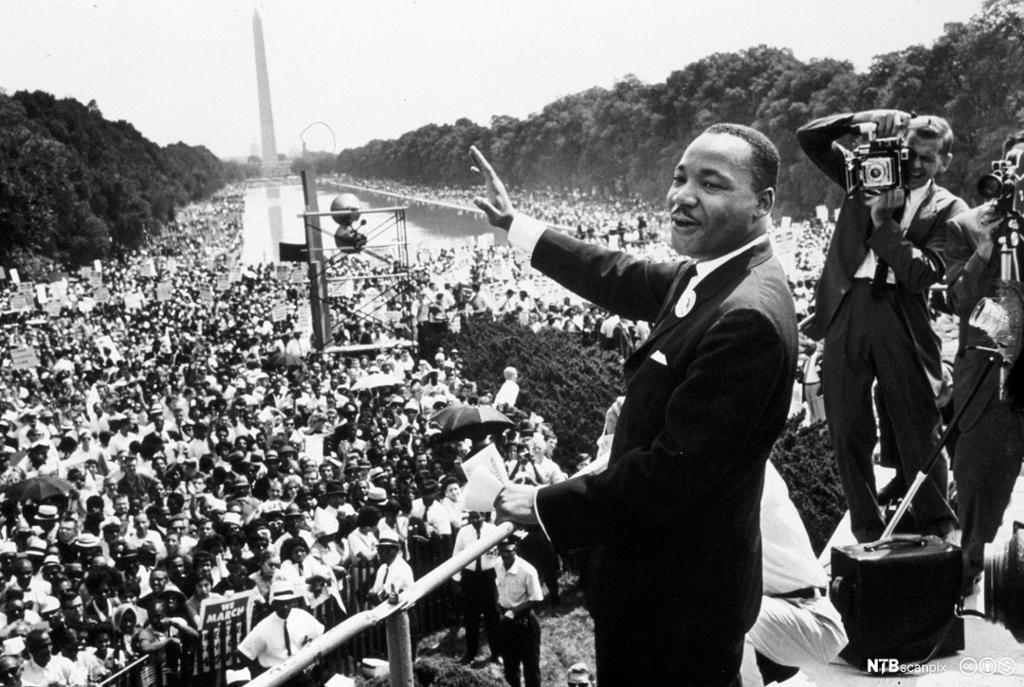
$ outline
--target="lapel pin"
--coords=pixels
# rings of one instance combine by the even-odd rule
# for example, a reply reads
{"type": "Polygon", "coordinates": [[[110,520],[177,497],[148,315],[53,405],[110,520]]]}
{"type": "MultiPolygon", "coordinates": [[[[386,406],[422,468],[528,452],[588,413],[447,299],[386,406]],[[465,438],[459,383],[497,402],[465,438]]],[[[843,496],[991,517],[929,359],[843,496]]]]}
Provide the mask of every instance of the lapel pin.
{"type": "Polygon", "coordinates": [[[696,301],[695,291],[687,289],[682,295],[675,308],[675,314],[681,318],[688,314],[694,306],[696,301]]]}

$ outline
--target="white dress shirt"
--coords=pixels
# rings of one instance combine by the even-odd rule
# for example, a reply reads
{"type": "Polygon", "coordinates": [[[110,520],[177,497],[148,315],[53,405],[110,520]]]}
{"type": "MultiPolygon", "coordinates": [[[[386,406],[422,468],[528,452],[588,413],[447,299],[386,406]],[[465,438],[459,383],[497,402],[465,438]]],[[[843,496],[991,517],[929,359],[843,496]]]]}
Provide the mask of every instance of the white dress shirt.
{"type": "Polygon", "coordinates": [[[279,664],[324,632],[324,626],[310,614],[302,609],[292,608],[286,618],[282,619],[274,612],[259,622],[242,641],[238,646],[238,651],[251,660],[256,660],[262,667],[269,668],[279,664]],[[288,635],[286,645],[285,625],[287,625],[288,635]]]}
{"type": "Polygon", "coordinates": [[[517,555],[511,567],[506,570],[503,561],[499,559],[495,565],[499,607],[505,610],[511,609],[527,601],[543,601],[543,593],[536,568],[517,555]]]}
{"type": "MultiPolygon", "coordinates": [[[[487,521],[481,521],[479,531],[470,523],[459,529],[456,537],[452,556],[456,556],[475,542],[487,536],[496,529],[495,525],[487,521]]],[[[496,549],[491,549],[483,554],[478,560],[480,564],[480,571],[493,570],[498,559],[496,549]]],[[[463,569],[470,571],[477,571],[477,561],[473,561],[463,569]]],[[[461,578],[461,572],[456,574],[452,577],[458,582],[461,578]]]]}

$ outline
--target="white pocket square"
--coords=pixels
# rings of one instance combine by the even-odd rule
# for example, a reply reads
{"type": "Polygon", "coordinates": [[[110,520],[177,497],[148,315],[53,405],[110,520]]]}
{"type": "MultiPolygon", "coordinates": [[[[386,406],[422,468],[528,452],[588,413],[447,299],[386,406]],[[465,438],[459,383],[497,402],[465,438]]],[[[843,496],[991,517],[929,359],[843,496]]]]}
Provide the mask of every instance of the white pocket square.
{"type": "Polygon", "coordinates": [[[653,353],[649,359],[662,365],[667,365],[667,361],[666,357],[662,351],[658,350],[653,353]]]}

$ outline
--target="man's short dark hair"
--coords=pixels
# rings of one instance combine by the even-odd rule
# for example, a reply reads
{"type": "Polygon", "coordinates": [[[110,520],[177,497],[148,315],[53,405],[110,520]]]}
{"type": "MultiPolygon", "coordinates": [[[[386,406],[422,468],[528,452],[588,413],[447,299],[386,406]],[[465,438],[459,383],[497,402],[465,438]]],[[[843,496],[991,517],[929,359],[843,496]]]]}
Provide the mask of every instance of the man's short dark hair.
{"type": "Polygon", "coordinates": [[[917,126],[912,127],[911,132],[915,134],[918,138],[925,140],[934,140],[938,139],[941,141],[939,152],[942,156],[951,154],[954,138],[953,132],[950,125],[946,119],[933,115],[929,115],[925,117],[925,123],[917,126]]]}
{"type": "Polygon", "coordinates": [[[775,145],[762,133],[750,127],[744,125],[731,123],[718,123],[707,128],[703,133],[732,135],[745,141],[751,146],[751,171],[753,178],[754,190],[759,191],[777,186],[780,161],[779,153],[775,145]]]}

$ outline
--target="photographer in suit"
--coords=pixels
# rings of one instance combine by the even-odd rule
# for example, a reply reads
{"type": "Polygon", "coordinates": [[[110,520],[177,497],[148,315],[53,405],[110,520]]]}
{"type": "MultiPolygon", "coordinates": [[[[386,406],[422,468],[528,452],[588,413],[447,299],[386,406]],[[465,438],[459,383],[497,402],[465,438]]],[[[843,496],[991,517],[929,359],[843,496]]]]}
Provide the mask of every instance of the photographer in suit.
{"type": "Polygon", "coordinates": [[[541,487],[509,484],[494,501],[498,519],[541,525],[558,551],[595,546],[587,600],[595,622],[598,683],[604,687],[643,684],[737,686],[745,634],[757,616],[761,595],[759,507],[767,454],[784,425],[793,388],[796,360],[796,321],[793,301],[782,267],[773,256],[767,234],[774,205],[779,156],[773,144],[759,132],[741,125],[719,124],[708,128],[687,147],[673,173],[667,196],[672,247],[690,260],[657,263],[583,242],[514,213],[502,183],[477,149],[471,151],[486,184],[488,197],[474,200],[494,225],[509,230],[509,242],[530,254],[532,266],[595,304],[630,319],[654,322],[653,332],[624,363],[626,393],[606,470],[541,487]]]}
{"type": "MultiPolygon", "coordinates": [[[[992,541],[1000,525],[1021,465],[1024,443],[1020,414],[1013,412],[999,396],[999,366],[987,372],[984,382],[959,421],[960,436],[957,442],[954,469],[958,492],[958,514],[962,528],[962,545],[965,558],[965,581],[968,591],[983,568],[984,544],[992,541]]],[[[954,368],[954,404],[959,408],[986,370],[986,354],[976,347],[995,348],[995,342],[980,329],[969,324],[971,313],[982,298],[997,296],[1001,279],[1000,252],[996,237],[1007,234],[1009,218],[993,201],[957,215],[946,227],[945,258],[949,301],[959,320],[959,346],[954,368]]],[[[1003,158],[1014,160],[1017,174],[1024,173],[1024,129],[1007,138],[1003,147],[1003,158]]],[[[1024,265],[1024,253],[1018,245],[1016,258],[1018,265],[1024,265]]]]}
{"type": "MultiPolygon", "coordinates": [[[[822,375],[825,409],[855,536],[860,543],[877,539],[884,530],[872,465],[872,453],[877,439],[871,386],[877,382],[879,412],[896,433],[882,433],[883,451],[898,456],[901,476],[909,483],[939,438],[940,413],[936,400],[942,381],[939,337],[931,329],[927,297],[929,287],[943,278],[944,223],[967,207],[962,200],[934,183],[934,178],[950,165],[953,134],[947,122],[939,117],[915,118],[899,110],[874,110],[823,118],[807,124],[796,133],[803,151],[828,177],[847,190],[847,162],[852,153],[836,142],[857,125],[873,125],[876,139],[901,137],[909,150],[908,194],[901,188],[858,190],[844,200],[828,250],[826,262],[816,289],[814,314],[801,326],[812,339],[824,341],[822,375]]],[[[947,502],[947,466],[940,459],[914,499],[912,511],[919,533],[944,536],[956,527],[956,519],[947,502]]],[[[889,168],[900,167],[890,159],[889,168]]]]}

